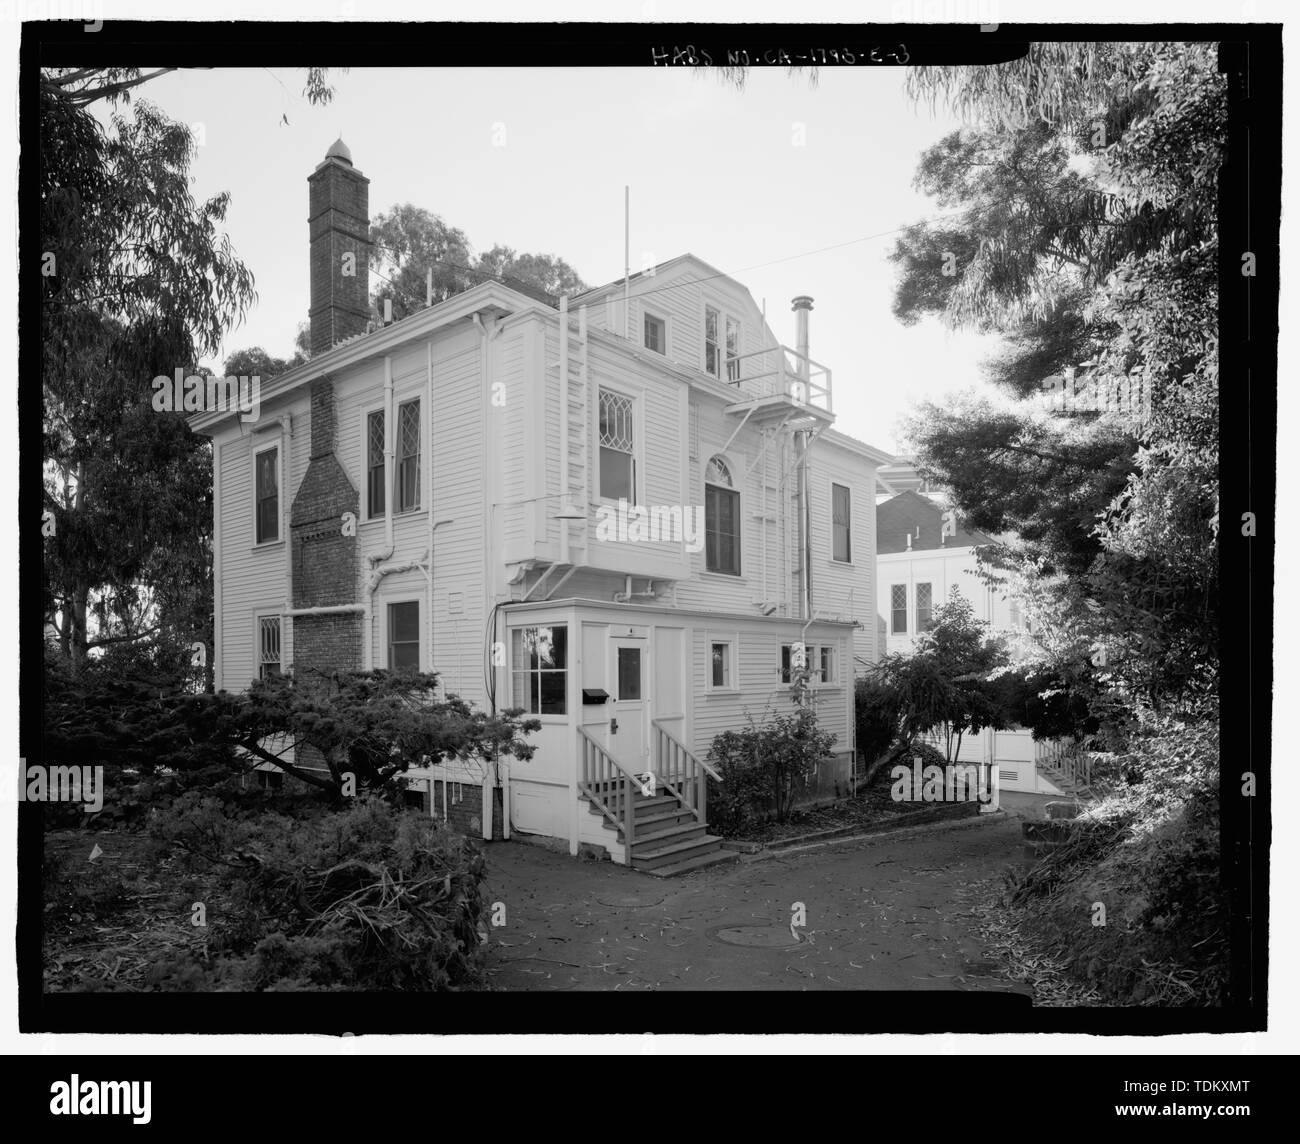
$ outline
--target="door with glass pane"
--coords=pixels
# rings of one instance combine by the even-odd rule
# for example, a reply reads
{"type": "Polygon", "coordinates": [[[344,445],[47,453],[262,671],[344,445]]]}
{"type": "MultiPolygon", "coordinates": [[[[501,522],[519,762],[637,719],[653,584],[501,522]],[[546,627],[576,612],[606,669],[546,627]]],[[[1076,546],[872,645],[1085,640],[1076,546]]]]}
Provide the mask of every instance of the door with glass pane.
{"type": "Polygon", "coordinates": [[[611,719],[608,736],[608,750],[623,766],[640,776],[649,770],[647,721],[649,672],[648,655],[648,641],[644,639],[616,639],[611,642],[611,719]]]}

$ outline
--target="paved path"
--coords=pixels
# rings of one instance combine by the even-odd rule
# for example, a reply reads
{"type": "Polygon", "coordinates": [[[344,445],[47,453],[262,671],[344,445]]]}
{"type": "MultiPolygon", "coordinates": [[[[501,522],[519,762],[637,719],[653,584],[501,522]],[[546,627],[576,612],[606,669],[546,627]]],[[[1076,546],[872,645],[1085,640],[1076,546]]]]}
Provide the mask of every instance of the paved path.
{"type": "Polygon", "coordinates": [[[999,890],[1001,873],[1019,858],[1021,816],[1014,812],[994,818],[899,836],[855,840],[702,870],[680,878],[661,880],[614,864],[582,861],[523,842],[494,843],[489,850],[488,901],[504,903],[506,925],[490,928],[489,964],[494,987],[507,990],[840,989],[1029,990],[1000,977],[997,967],[986,960],[974,931],[999,890]],[[791,937],[792,913],[796,902],[803,902],[807,924],[791,937]],[[758,946],[728,944],[719,934],[762,943],[758,946]]]}

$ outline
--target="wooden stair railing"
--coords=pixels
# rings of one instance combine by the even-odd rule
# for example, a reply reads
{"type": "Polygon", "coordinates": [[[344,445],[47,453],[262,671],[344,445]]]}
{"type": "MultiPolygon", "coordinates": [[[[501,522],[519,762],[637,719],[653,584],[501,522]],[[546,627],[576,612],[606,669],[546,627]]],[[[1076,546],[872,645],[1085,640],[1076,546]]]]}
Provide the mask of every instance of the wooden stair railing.
{"type": "Polygon", "coordinates": [[[582,753],[579,787],[613,827],[620,832],[630,855],[634,838],[635,794],[645,789],[644,782],[626,768],[582,728],[578,727],[582,753]]]}
{"type": "Polygon", "coordinates": [[[652,720],[652,731],[654,735],[654,774],[659,785],[674,795],[684,807],[694,814],[698,822],[707,825],[707,775],[720,782],[722,777],[706,763],[700,760],[665,727],[658,720],[652,720]]]}

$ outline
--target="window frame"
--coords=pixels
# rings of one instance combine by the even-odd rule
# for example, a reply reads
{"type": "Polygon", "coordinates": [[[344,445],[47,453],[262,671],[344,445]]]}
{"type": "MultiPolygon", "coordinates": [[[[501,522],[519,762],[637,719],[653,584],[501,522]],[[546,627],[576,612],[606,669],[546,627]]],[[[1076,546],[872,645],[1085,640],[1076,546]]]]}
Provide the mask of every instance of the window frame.
{"type": "MultiPolygon", "coordinates": [[[[803,641],[795,640],[788,643],[778,643],[778,663],[777,667],[779,686],[789,686],[793,684],[793,675],[796,670],[793,665],[793,647],[803,641]]],[[[803,669],[809,673],[808,683],[814,686],[816,682],[810,667],[809,644],[803,643],[805,660],[803,669]]]]}
{"type": "Polygon", "coordinates": [[[641,310],[642,317],[641,348],[667,358],[669,357],[670,320],[667,315],[658,311],[647,307],[643,304],[641,310]],[[657,350],[647,344],[647,322],[657,322],[661,328],[662,336],[662,348],[657,350]]]}
{"type": "Polygon", "coordinates": [[[376,414],[386,419],[386,409],[382,402],[370,404],[360,410],[360,442],[361,476],[359,484],[362,509],[362,522],[382,520],[386,517],[389,503],[388,489],[383,476],[383,457],[381,452],[381,461],[379,487],[383,494],[384,508],[379,513],[370,514],[370,486],[371,468],[369,462],[369,430],[370,418],[376,414]]]}
{"type": "Polygon", "coordinates": [[[820,644],[816,646],[817,656],[816,667],[811,680],[813,686],[826,688],[839,686],[839,662],[838,647],[834,644],[820,644]],[[829,665],[829,678],[827,674],[827,661],[829,665]]]}
{"type": "Polygon", "coordinates": [[[833,479],[829,482],[829,496],[828,515],[830,535],[830,556],[832,563],[843,566],[853,566],[853,490],[852,485],[833,479]],[[847,556],[843,558],[836,555],[837,524],[835,517],[835,492],[837,488],[843,489],[847,497],[848,520],[845,526],[847,556]]]}
{"type": "Polygon", "coordinates": [[[909,610],[908,603],[909,591],[907,582],[890,584],[890,622],[889,635],[909,635],[908,628],[909,610]],[[903,595],[903,604],[901,609],[895,603],[895,589],[902,589],[903,595]],[[900,609],[903,616],[903,625],[900,629],[897,625],[897,619],[900,609]]]}
{"type": "Polygon", "coordinates": [[[720,633],[708,632],[707,637],[706,682],[705,693],[719,693],[734,694],[740,691],[738,676],[739,665],[737,633],[720,633]],[[725,682],[721,684],[714,683],[713,668],[713,654],[715,647],[725,647],[727,651],[725,666],[725,682]]]}
{"type": "Polygon", "coordinates": [[[704,507],[704,570],[709,574],[741,578],[744,570],[743,549],[744,536],[743,527],[743,512],[744,506],[742,490],[737,486],[735,474],[738,468],[725,453],[712,453],[703,461],[701,472],[704,507]],[[709,561],[709,534],[710,530],[709,489],[734,496],[735,522],[734,542],[735,568],[712,567],[709,561]],[[708,468],[715,460],[722,461],[732,481],[731,486],[718,485],[708,480],[708,468]]]}
{"type": "Polygon", "coordinates": [[[933,627],[933,613],[935,609],[934,598],[934,583],[931,579],[926,581],[913,581],[913,599],[914,603],[913,614],[916,634],[921,634],[933,627]],[[927,619],[926,626],[922,626],[921,618],[922,612],[920,604],[919,589],[923,585],[929,588],[930,594],[930,602],[926,611],[927,619]]]}
{"type": "Polygon", "coordinates": [[[282,543],[284,538],[284,459],[283,438],[275,437],[264,444],[253,448],[251,455],[252,463],[251,468],[252,500],[253,504],[252,537],[254,548],[270,547],[282,543]],[[267,452],[272,450],[276,452],[275,472],[276,478],[276,537],[264,540],[259,537],[261,518],[258,485],[259,458],[267,452]]]}
{"type": "Polygon", "coordinates": [[[400,397],[395,395],[393,403],[395,422],[393,427],[394,443],[393,487],[388,493],[392,499],[392,508],[395,516],[421,512],[425,503],[424,484],[426,471],[425,456],[427,437],[423,390],[400,397]],[[405,458],[401,452],[401,438],[402,410],[413,404],[417,405],[416,427],[419,434],[419,442],[417,452],[405,458]],[[415,503],[402,508],[400,493],[402,486],[403,462],[412,458],[416,461],[416,478],[414,482],[415,503]]]}
{"type": "MultiPolygon", "coordinates": [[[[643,473],[642,452],[644,436],[641,395],[623,386],[600,380],[596,387],[596,400],[593,404],[592,417],[593,454],[596,462],[594,469],[596,498],[600,503],[617,505],[622,498],[607,496],[602,491],[602,449],[609,448],[601,445],[600,414],[600,394],[606,392],[627,399],[631,407],[632,451],[626,455],[631,456],[631,496],[626,500],[629,505],[639,505],[638,492],[643,473]]],[[[624,451],[610,448],[612,452],[622,453],[624,451]]]]}
{"type": "Polygon", "coordinates": [[[400,640],[400,646],[409,646],[413,641],[416,647],[417,659],[413,669],[418,672],[423,670],[424,660],[424,618],[420,597],[393,597],[384,598],[384,623],[383,627],[384,647],[384,663],[387,670],[394,671],[406,670],[393,665],[394,639],[393,607],[413,605],[416,610],[416,640],[400,640]]]}
{"type": "Polygon", "coordinates": [[[281,611],[276,610],[256,610],[253,616],[253,652],[254,680],[264,679],[263,667],[272,662],[277,665],[278,674],[283,674],[285,670],[284,645],[284,626],[281,611]],[[278,629],[277,644],[278,659],[274,661],[262,660],[262,639],[263,621],[274,620],[278,629]]]}
{"type": "MultiPolygon", "coordinates": [[[[570,632],[571,624],[567,620],[519,625],[509,628],[508,648],[509,661],[507,674],[510,705],[516,706],[516,676],[528,677],[527,696],[528,702],[524,705],[525,713],[544,721],[567,723],[572,716],[573,703],[570,694],[573,671],[581,666],[574,662],[574,649],[571,645],[570,632]],[[562,668],[550,668],[534,667],[530,663],[520,668],[516,663],[515,633],[525,633],[540,628],[565,629],[565,662],[562,668]],[[541,677],[543,673],[563,675],[562,711],[541,712],[541,677]],[[531,710],[533,689],[532,679],[537,676],[538,711],[531,710]]],[[[643,661],[642,691],[645,689],[645,665],[643,661]]],[[[531,653],[524,648],[525,653],[531,661],[531,653]]]]}
{"type": "Polygon", "coordinates": [[[701,327],[701,355],[699,363],[702,372],[723,384],[734,386],[740,381],[741,368],[737,363],[734,378],[728,363],[743,356],[744,335],[746,323],[740,313],[723,302],[706,297],[702,299],[700,315],[701,327]],[[716,373],[708,368],[708,314],[710,310],[717,312],[719,320],[717,326],[718,340],[714,343],[718,349],[718,369],[716,373]],[[736,353],[734,358],[728,358],[727,335],[729,323],[734,324],[736,331],[736,353]]]}

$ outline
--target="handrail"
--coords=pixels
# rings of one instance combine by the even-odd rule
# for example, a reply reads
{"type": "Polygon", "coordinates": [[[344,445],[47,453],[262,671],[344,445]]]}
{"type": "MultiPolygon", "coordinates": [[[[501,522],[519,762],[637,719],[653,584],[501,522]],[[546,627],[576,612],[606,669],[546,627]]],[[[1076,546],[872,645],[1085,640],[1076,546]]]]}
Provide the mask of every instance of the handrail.
{"type": "Polygon", "coordinates": [[[725,358],[726,376],[719,379],[752,397],[786,396],[809,408],[822,408],[829,414],[832,410],[831,369],[787,346],[777,344],[725,358]],[[749,372],[741,363],[759,357],[763,358],[758,373],[749,372]],[[776,354],[775,369],[766,369],[768,354],[776,354]],[[769,377],[777,380],[771,385],[754,385],[769,377]]]}
{"type": "Polygon", "coordinates": [[[700,760],[665,727],[657,720],[653,720],[655,772],[661,786],[675,796],[684,807],[692,812],[699,823],[707,823],[707,774],[720,781],[722,776],[700,760]]]}
{"type": "Polygon", "coordinates": [[[635,790],[645,789],[643,782],[581,727],[576,727],[583,745],[580,783],[588,797],[614,827],[621,831],[630,857],[633,840],[635,790]],[[622,790],[614,790],[614,784],[622,780],[622,790]]]}
{"type": "Polygon", "coordinates": [[[658,729],[673,743],[682,751],[693,758],[715,781],[722,782],[722,776],[705,761],[696,756],[666,727],[658,720],[652,719],[652,726],[658,729]]]}

